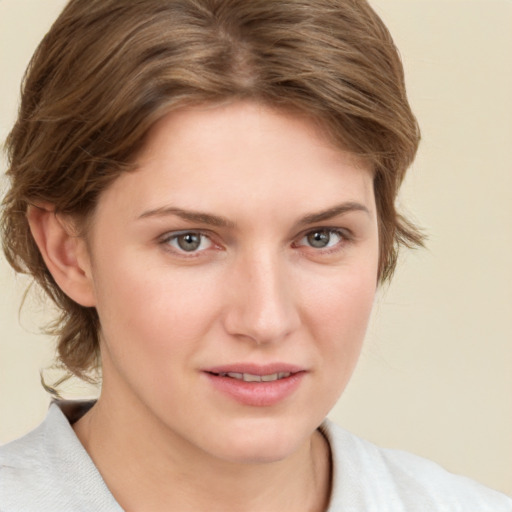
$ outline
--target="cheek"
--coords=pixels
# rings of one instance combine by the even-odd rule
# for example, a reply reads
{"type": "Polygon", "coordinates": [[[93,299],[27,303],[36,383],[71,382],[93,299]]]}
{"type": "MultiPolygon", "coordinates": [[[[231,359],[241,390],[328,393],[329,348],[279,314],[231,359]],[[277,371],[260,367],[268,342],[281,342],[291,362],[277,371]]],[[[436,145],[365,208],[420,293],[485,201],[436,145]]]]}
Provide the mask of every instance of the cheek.
{"type": "Polygon", "coordinates": [[[376,289],[376,278],[374,272],[359,272],[341,273],[322,286],[310,287],[308,293],[308,303],[304,308],[305,314],[310,316],[306,322],[310,325],[312,335],[322,356],[326,379],[342,388],[348,381],[357,362],[366,332],[374,301],[376,289]]]}
{"type": "Polygon", "coordinates": [[[214,292],[222,287],[215,285],[215,275],[204,276],[197,272],[177,271],[159,266],[149,266],[145,268],[140,265],[140,258],[133,258],[131,262],[118,260],[115,268],[106,268],[98,274],[97,307],[101,322],[104,341],[111,345],[118,345],[119,355],[150,359],[171,354],[184,353],[193,348],[208,329],[215,316],[215,310],[219,301],[214,292]]]}
{"type": "Polygon", "coordinates": [[[373,305],[376,289],[376,264],[375,269],[367,267],[362,267],[358,269],[335,269],[321,278],[310,282],[303,285],[304,293],[303,309],[306,315],[311,315],[311,321],[318,330],[327,331],[331,334],[326,339],[336,338],[336,333],[340,334],[337,339],[354,340],[361,338],[360,333],[364,334],[373,305]]]}

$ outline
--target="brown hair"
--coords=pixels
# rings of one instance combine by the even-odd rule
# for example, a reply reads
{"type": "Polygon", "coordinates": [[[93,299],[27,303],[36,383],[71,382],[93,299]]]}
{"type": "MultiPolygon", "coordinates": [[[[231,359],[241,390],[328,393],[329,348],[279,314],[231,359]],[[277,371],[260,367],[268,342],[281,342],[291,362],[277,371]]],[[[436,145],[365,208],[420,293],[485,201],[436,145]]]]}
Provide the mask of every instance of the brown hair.
{"type": "Polygon", "coordinates": [[[99,365],[99,321],[95,309],[77,305],[59,289],[45,265],[30,232],[26,216],[29,204],[52,203],[57,211],[84,220],[93,211],[99,195],[121,173],[133,168],[133,162],[150,127],[166,113],[183,105],[239,99],[256,100],[277,108],[292,109],[316,118],[340,146],[369,159],[374,169],[374,183],[379,221],[380,253],[379,280],[384,281],[392,275],[400,245],[414,246],[423,243],[419,231],[395,211],[395,199],[406,170],[414,158],[419,140],[418,126],[407,101],[401,62],[388,30],[365,0],[71,0],[36,50],[25,76],[19,117],[7,140],[10,186],[3,203],[2,222],[3,247],[8,261],[17,271],[31,274],[58,306],[62,314],[52,327],[58,338],[59,359],[69,371],[83,378],[99,365]]]}

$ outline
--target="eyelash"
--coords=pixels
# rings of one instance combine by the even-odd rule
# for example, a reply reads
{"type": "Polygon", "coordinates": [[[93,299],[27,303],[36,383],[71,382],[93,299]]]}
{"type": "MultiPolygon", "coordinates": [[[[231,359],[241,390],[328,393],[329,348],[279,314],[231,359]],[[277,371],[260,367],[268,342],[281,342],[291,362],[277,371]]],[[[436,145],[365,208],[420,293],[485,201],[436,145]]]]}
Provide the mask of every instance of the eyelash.
{"type": "MultiPolygon", "coordinates": [[[[319,227],[308,231],[300,235],[292,245],[293,248],[305,247],[312,250],[317,254],[330,254],[341,250],[345,245],[353,240],[352,234],[348,230],[344,229],[325,227],[326,228],[319,227]],[[330,238],[333,234],[339,237],[339,241],[332,246],[320,247],[315,247],[308,245],[299,243],[308,237],[320,233],[326,233],[330,238]]],[[[198,257],[212,247],[219,247],[213,240],[210,234],[197,230],[186,230],[182,231],[169,233],[160,238],[159,243],[167,248],[167,250],[186,258],[198,257]],[[201,237],[200,244],[202,244],[205,239],[209,241],[210,245],[208,247],[198,250],[187,251],[182,248],[170,245],[173,242],[177,242],[179,238],[187,235],[193,235],[201,237]]]]}
{"type": "Polygon", "coordinates": [[[165,235],[160,239],[159,243],[164,246],[170,251],[183,257],[197,257],[212,246],[216,245],[213,241],[211,236],[201,231],[188,230],[186,231],[182,231],[169,233],[165,235]],[[180,237],[183,237],[187,235],[193,235],[201,237],[200,244],[203,244],[203,240],[209,240],[210,246],[201,250],[187,251],[181,248],[172,246],[171,243],[175,241],[177,242],[180,237]]]}
{"type": "MultiPolygon", "coordinates": [[[[303,246],[312,249],[316,253],[327,254],[334,253],[341,250],[346,244],[352,240],[351,234],[346,229],[330,228],[317,228],[308,231],[299,237],[299,242],[306,239],[310,236],[322,233],[329,235],[329,243],[331,242],[330,238],[334,235],[339,236],[339,241],[332,245],[328,245],[324,247],[316,247],[309,245],[305,245],[303,246]]],[[[293,247],[302,247],[298,243],[294,243],[293,247]]]]}

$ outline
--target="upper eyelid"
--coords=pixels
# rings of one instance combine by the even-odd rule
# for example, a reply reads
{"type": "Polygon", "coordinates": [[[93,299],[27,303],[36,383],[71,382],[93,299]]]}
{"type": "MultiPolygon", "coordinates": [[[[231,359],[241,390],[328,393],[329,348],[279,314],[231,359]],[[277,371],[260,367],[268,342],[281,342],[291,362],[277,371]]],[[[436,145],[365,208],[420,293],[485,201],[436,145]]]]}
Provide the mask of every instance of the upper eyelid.
{"type": "Polygon", "coordinates": [[[315,228],[307,230],[295,238],[292,245],[296,249],[312,249],[317,254],[326,254],[339,251],[348,244],[351,244],[354,240],[354,236],[348,229],[332,227],[325,227],[321,228],[315,228]],[[335,233],[339,235],[341,239],[337,243],[332,246],[317,248],[304,244],[299,244],[299,242],[309,234],[314,233],[319,231],[327,231],[331,233],[335,233]]]}
{"type": "Polygon", "coordinates": [[[157,243],[167,252],[174,255],[176,257],[188,259],[197,258],[205,255],[209,250],[217,248],[219,244],[214,241],[211,236],[208,235],[201,230],[192,230],[188,230],[170,231],[156,238],[157,243]],[[175,241],[178,237],[189,233],[198,234],[207,238],[209,242],[209,246],[203,249],[188,251],[180,248],[174,247],[171,241],[175,241]]]}
{"type": "Polygon", "coordinates": [[[351,229],[345,228],[329,226],[318,226],[320,227],[309,228],[303,231],[297,235],[294,239],[299,239],[304,237],[311,233],[322,231],[326,231],[332,233],[337,233],[345,238],[349,239],[355,237],[351,229]]]}
{"type": "Polygon", "coordinates": [[[182,235],[192,233],[201,235],[206,237],[212,240],[212,235],[210,231],[201,229],[181,229],[183,230],[168,231],[163,234],[158,236],[157,239],[161,241],[164,241],[176,238],[182,235]]]}

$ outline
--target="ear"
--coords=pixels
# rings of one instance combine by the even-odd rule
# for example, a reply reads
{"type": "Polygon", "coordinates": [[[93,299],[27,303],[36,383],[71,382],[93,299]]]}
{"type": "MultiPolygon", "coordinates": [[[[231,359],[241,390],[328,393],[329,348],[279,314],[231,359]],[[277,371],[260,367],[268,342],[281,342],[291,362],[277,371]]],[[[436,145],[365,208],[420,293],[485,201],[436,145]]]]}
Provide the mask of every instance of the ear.
{"type": "Polygon", "coordinates": [[[85,241],[76,234],[70,221],[56,213],[52,205],[39,205],[37,206],[30,206],[27,212],[27,217],[32,235],[37,245],[47,267],[56,282],[63,292],[80,305],[87,307],[96,306],[89,253],[85,241]]]}

